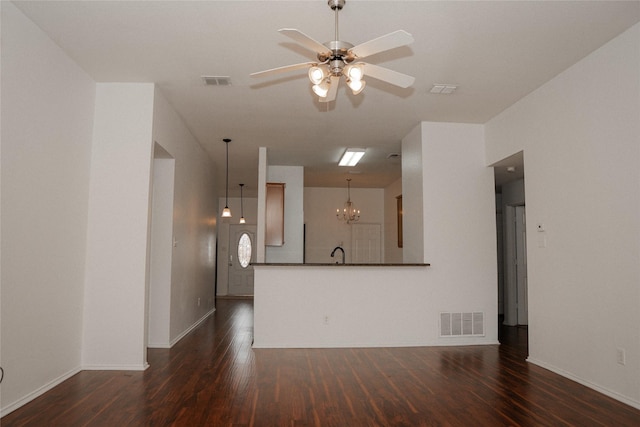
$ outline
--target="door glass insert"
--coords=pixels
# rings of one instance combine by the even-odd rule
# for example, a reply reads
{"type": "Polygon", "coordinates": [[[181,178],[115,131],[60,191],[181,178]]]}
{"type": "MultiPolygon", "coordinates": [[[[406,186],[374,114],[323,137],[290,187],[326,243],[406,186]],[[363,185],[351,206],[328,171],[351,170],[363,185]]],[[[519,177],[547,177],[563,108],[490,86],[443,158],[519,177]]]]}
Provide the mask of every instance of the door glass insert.
{"type": "Polygon", "coordinates": [[[252,252],[252,248],[251,239],[248,233],[244,232],[240,237],[238,241],[238,246],[237,250],[238,256],[238,260],[242,268],[247,268],[251,260],[252,252]]]}

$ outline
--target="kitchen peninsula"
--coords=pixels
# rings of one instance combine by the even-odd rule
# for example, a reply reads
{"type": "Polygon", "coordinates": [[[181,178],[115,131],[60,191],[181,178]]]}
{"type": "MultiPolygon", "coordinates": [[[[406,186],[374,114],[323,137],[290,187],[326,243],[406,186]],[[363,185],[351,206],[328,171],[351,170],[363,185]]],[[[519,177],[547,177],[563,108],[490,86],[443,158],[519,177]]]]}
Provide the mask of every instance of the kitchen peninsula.
{"type": "Polygon", "coordinates": [[[437,338],[437,319],[430,318],[430,296],[432,292],[429,282],[428,264],[330,264],[258,263],[254,266],[254,348],[373,347],[434,345],[437,338]]]}

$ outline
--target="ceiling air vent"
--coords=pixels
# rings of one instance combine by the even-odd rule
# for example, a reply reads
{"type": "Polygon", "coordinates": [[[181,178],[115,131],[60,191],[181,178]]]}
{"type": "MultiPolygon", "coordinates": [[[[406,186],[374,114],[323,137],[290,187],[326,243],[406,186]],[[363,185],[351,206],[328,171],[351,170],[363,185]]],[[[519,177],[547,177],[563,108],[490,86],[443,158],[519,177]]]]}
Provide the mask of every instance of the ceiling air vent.
{"type": "Polygon", "coordinates": [[[431,90],[430,89],[430,93],[437,94],[451,94],[456,91],[457,87],[457,85],[449,84],[434,84],[431,90]]]}
{"type": "Polygon", "coordinates": [[[204,80],[205,85],[218,86],[230,86],[231,84],[230,77],[228,76],[202,76],[203,82],[204,80]]]}

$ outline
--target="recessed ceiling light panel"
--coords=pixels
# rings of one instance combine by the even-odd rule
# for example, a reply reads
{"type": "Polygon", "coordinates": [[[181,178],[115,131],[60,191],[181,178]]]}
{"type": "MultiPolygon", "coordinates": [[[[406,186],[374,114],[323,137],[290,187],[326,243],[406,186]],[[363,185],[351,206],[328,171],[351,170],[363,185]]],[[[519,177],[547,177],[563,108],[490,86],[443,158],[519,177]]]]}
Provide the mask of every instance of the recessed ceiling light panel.
{"type": "Polygon", "coordinates": [[[339,162],[339,166],[355,166],[365,154],[365,149],[359,148],[348,148],[345,152],[341,158],[339,162]]]}

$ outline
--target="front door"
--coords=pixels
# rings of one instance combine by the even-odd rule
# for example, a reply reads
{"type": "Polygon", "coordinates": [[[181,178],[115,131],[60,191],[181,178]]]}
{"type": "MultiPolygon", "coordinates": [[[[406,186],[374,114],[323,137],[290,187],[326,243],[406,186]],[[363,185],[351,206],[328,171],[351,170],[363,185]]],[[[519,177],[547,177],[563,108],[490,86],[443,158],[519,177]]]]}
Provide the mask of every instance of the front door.
{"type": "Polygon", "coordinates": [[[256,234],[256,225],[235,224],[230,226],[229,243],[229,278],[229,295],[253,295],[254,289],[254,275],[251,263],[255,262],[256,244],[255,236],[256,234]]]}

